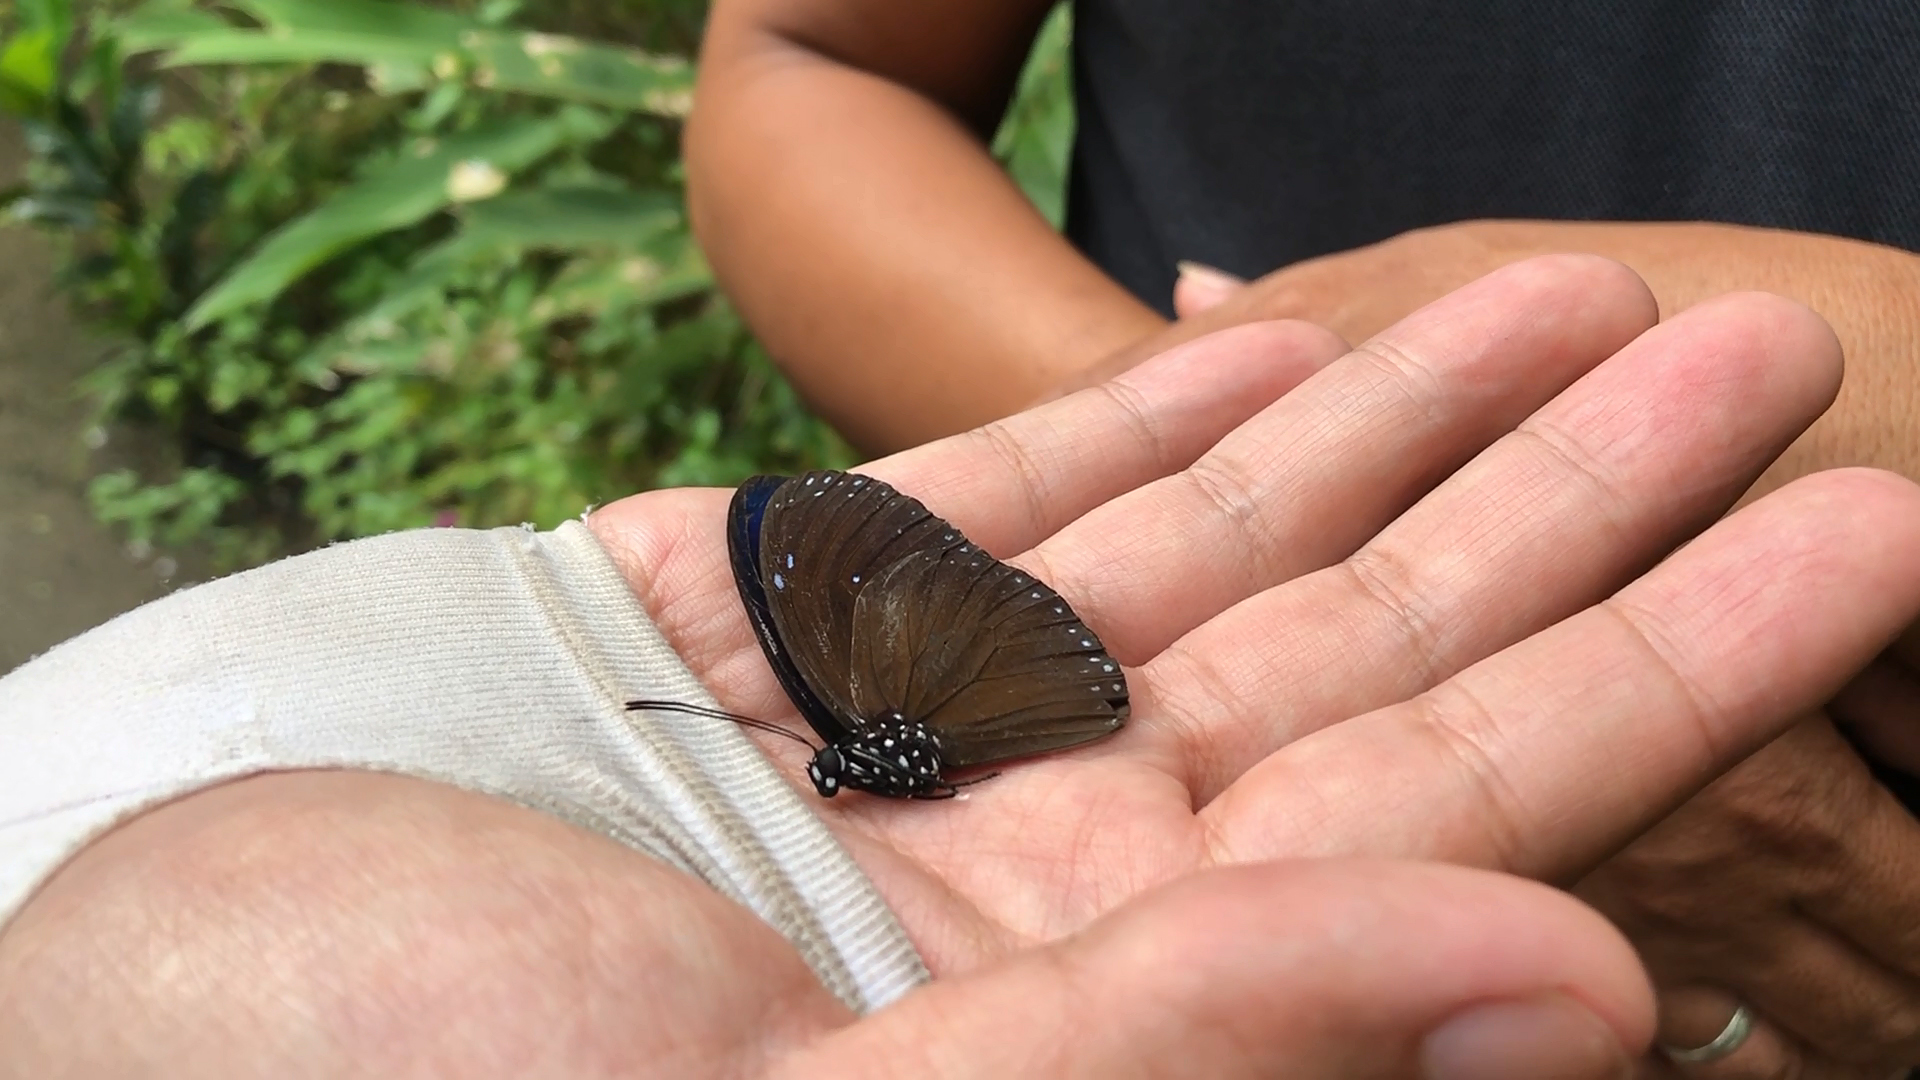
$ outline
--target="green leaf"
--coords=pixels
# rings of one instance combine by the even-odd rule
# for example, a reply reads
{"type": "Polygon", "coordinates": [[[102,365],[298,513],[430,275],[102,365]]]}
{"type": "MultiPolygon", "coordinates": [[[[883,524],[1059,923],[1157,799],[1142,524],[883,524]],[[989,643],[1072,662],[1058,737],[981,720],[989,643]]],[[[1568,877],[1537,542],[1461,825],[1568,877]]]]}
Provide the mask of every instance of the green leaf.
{"type": "Polygon", "coordinates": [[[24,30],[49,33],[54,40],[56,53],[65,46],[71,34],[74,18],[71,0],[18,0],[19,24],[24,30]]]}
{"type": "Polygon", "coordinates": [[[471,18],[418,4],[394,3],[383,0],[233,0],[235,6],[273,27],[300,32],[330,32],[385,37],[396,41],[407,40],[444,49],[456,47],[461,33],[480,28],[481,24],[471,18]]]}
{"type": "Polygon", "coordinates": [[[173,47],[183,42],[205,34],[229,31],[233,28],[223,19],[211,13],[192,8],[183,8],[163,2],[151,3],[124,16],[109,25],[109,31],[128,55],[173,47]]]}
{"type": "Polygon", "coordinates": [[[229,175],[203,169],[189,177],[176,192],[172,206],[159,235],[157,248],[170,288],[176,297],[183,298],[193,296],[200,283],[201,275],[197,243],[201,232],[225,204],[229,175]]]}
{"type": "Polygon", "coordinates": [[[685,58],[650,53],[553,34],[484,32],[465,35],[462,42],[473,63],[476,82],[485,87],[574,102],[599,105],[669,117],[684,117],[691,110],[694,68],[685,58]]]}
{"type": "Polygon", "coordinates": [[[522,0],[483,0],[475,15],[476,20],[488,26],[499,26],[510,22],[520,11],[523,6],[522,0]]]}
{"type": "Polygon", "coordinates": [[[1071,36],[1071,10],[1065,3],[1057,5],[1042,25],[1018,83],[1016,93],[992,142],[993,153],[1040,211],[1057,229],[1063,220],[1067,167],[1075,124],[1069,67],[1071,36]]]}
{"type": "Polygon", "coordinates": [[[34,29],[17,32],[0,51],[0,107],[17,116],[28,117],[43,115],[47,112],[57,84],[59,40],[51,29],[34,29]]]}
{"type": "Polygon", "coordinates": [[[383,62],[371,65],[367,68],[366,75],[369,86],[374,92],[386,95],[397,95],[426,90],[434,81],[431,65],[413,62],[383,62]]]}
{"type": "Polygon", "coordinates": [[[561,188],[515,192],[470,207],[463,214],[462,242],[471,247],[495,247],[569,249],[605,247],[637,247],[681,222],[676,201],[663,194],[595,187],[591,188],[561,188]]]}
{"type": "Polygon", "coordinates": [[[554,150],[561,136],[553,124],[537,119],[522,119],[445,140],[424,153],[400,159],[344,189],[311,212],[271,234],[253,254],[233,269],[194,306],[183,321],[193,330],[253,304],[269,301],[300,277],[339,252],[367,238],[416,223],[450,205],[449,176],[462,164],[485,163],[510,175],[554,150]]]}
{"type": "Polygon", "coordinates": [[[385,64],[429,65],[448,49],[431,41],[420,41],[387,35],[321,30],[302,30],[295,32],[277,28],[266,31],[227,28],[208,30],[177,42],[162,62],[167,67],[213,64],[298,63],[330,62],[366,66],[385,64]]]}
{"type": "Polygon", "coordinates": [[[42,195],[30,195],[12,200],[8,206],[9,212],[17,221],[76,229],[91,228],[101,223],[98,201],[84,196],[62,193],[50,193],[42,195]]]}
{"type": "MultiPolygon", "coordinates": [[[[405,318],[425,302],[441,303],[437,295],[465,269],[489,259],[501,263],[527,250],[637,250],[682,224],[677,202],[663,195],[599,188],[560,188],[508,193],[463,209],[461,232],[420,254],[373,308],[360,315],[347,329],[350,337],[368,327],[405,318]]],[[[625,292],[630,297],[638,284],[650,285],[670,275],[656,266],[645,276],[629,268],[625,292]]],[[[704,276],[689,292],[711,285],[704,276]]]]}
{"type": "Polygon", "coordinates": [[[83,113],[56,110],[56,122],[24,121],[22,125],[30,150],[37,156],[65,171],[68,181],[66,187],[75,193],[92,198],[103,198],[109,194],[110,186],[85,125],[87,119],[83,113]]]}
{"type": "Polygon", "coordinates": [[[95,33],[91,46],[87,49],[68,82],[66,89],[68,95],[76,98],[109,101],[118,100],[125,82],[123,70],[125,55],[118,40],[109,32],[95,33]]]}
{"type": "Polygon", "coordinates": [[[136,82],[127,86],[114,102],[109,114],[106,134],[109,146],[121,170],[129,173],[138,163],[152,119],[157,115],[161,102],[161,92],[157,85],[146,82],[136,82]]]}
{"type": "Polygon", "coordinates": [[[436,84],[408,119],[408,123],[412,130],[419,132],[429,132],[439,127],[461,103],[467,92],[467,87],[458,82],[449,81],[436,84]]]}

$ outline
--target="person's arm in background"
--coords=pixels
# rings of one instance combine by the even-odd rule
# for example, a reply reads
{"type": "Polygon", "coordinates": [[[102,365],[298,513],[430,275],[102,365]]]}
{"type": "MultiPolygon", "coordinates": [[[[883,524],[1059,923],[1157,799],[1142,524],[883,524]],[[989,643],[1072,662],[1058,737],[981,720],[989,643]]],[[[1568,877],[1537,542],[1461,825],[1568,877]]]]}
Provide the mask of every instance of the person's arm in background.
{"type": "Polygon", "coordinates": [[[1052,229],[992,158],[987,147],[1050,0],[719,0],[712,9],[686,148],[692,221],[723,286],[811,404],[858,446],[872,453],[900,449],[1011,414],[1099,361],[1161,330],[1166,321],[1101,272],[1052,229]]]}

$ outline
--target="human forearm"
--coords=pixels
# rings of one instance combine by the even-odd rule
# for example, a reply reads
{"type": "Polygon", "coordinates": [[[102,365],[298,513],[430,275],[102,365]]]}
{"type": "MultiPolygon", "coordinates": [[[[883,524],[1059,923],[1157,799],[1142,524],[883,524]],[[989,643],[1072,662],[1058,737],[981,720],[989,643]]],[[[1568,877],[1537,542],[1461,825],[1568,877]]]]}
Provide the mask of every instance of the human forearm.
{"type": "MultiPolygon", "coordinates": [[[[46,906],[29,898],[64,866],[89,862],[99,836],[158,807],[194,802],[210,789],[311,770],[387,773],[506,799],[614,838],[745,903],[790,940],[848,1005],[868,1009],[891,1000],[925,975],[919,961],[858,871],[779,778],[724,720],[625,711],[627,696],[704,703],[703,687],[655,626],[610,557],[621,557],[616,527],[640,528],[648,519],[633,510],[540,533],[520,528],[412,530],[329,547],[174,594],[95,629],[0,678],[0,943],[14,934],[8,920],[46,906]]],[[[8,953],[0,945],[0,1077],[8,1076],[5,1028],[8,953]]]]}
{"type": "Polygon", "coordinates": [[[947,110],[901,84],[759,32],[729,31],[716,23],[687,145],[695,226],[720,278],[757,333],[816,407],[864,449],[880,451],[911,445],[1013,412],[1072,374],[1165,325],[1163,320],[1099,271],[1049,227],[990,157],[978,137],[947,110]]]}

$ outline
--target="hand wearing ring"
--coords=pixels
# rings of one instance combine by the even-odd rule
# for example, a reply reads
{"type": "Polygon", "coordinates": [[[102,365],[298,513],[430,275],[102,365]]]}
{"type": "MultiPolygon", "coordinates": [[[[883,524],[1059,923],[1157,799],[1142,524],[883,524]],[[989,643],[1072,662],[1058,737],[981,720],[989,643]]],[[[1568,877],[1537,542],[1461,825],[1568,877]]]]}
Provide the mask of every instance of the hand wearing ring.
{"type": "MultiPolygon", "coordinates": [[[[1741,1005],[1749,1009],[1751,1026],[1745,1040],[1712,1062],[1665,1057],[1653,1075],[1820,1080],[1882,1080],[1920,1062],[1920,940],[1912,932],[1912,912],[1920,909],[1920,824],[1879,784],[1833,722],[1820,718],[1804,722],[1715,782],[1580,883],[1577,892],[1616,923],[1636,945],[1660,989],[1661,1041],[1682,1050],[1705,1048],[1741,1005]],[[1676,1023],[1674,1010],[1690,1012],[1676,1023]]],[[[1862,714],[1915,715],[1899,678],[1884,661],[1841,692],[1831,711],[1848,720],[1862,714]]]]}
{"type": "Polygon", "coordinates": [[[1730,1056],[1745,1044],[1753,1031],[1753,1016],[1748,1006],[1742,1004],[1736,1006],[1723,1029],[1712,1040],[1700,1046],[1683,1048],[1661,1043],[1659,1050],[1669,1061],[1681,1065],[1691,1065],[1711,1063],[1730,1056]]]}

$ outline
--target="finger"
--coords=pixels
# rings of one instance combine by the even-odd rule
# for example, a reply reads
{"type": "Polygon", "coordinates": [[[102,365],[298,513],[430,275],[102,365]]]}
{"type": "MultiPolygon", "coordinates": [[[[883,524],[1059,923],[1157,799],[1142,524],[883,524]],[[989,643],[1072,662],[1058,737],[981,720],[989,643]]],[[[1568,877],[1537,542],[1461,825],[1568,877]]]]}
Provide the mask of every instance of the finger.
{"type": "Polygon", "coordinates": [[[913,494],[987,550],[1004,555],[1024,551],[1099,504],[1187,466],[1229,432],[1346,351],[1344,343],[1329,332],[1305,322],[1277,321],[1244,324],[1180,345],[1104,383],[982,427],[862,466],[861,470],[913,494]]]}
{"type": "Polygon", "coordinates": [[[1842,938],[1809,921],[1795,921],[1777,928],[1763,948],[1736,960],[1723,977],[1739,994],[1786,1032],[1819,1055],[1847,1065],[1883,1073],[1902,1064],[1920,1063],[1920,988],[1910,978],[1886,968],[1842,938]]]}
{"type": "Polygon", "coordinates": [[[1916,678],[1911,667],[1888,656],[1873,663],[1843,689],[1829,708],[1836,720],[1846,728],[1867,753],[1886,766],[1914,776],[1920,776],[1920,678],[1916,678]]]}
{"type": "Polygon", "coordinates": [[[1064,593],[1122,662],[1139,664],[1191,629],[1249,595],[1344,558],[1447,475],[1653,323],[1656,311],[1644,284],[1625,267],[1598,258],[1569,256],[1530,260],[1495,273],[1416,313],[1377,339],[1325,369],[1225,438],[1189,468],[1099,507],[1034,552],[1029,567],[1064,593]]]}
{"type": "MultiPolygon", "coordinates": [[[[989,550],[1020,551],[1095,504],[1186,465],[1249,416],[1345,349],[1331,334],[1303,322],[1246,324],[1168,351],[1100,387],[1079,392],[980,429],[886,458],[862,469],[925,500],[989,550]]],[[[670,489],[638,494],[595,511],[587,522],[670,643],[710,684],[752,685],[735,678],[729,667],[761,663],[747,635],[725,556],[724,521],[729,492],[712,489],[670,489]],[[727,643],[725,655],[712,655],[714,642],[727,643]]],[[[764,709],[781,701],[770,686],[767,700],[735,702],[741,708],[764,709]]]]}
{"type": "Polygon", "coordinates": [[[1446,866],[1338,861],[1299,861],[1210,872],[1146,895],[1072,937],[932,985],[862,1022],[842,1029],[783,1062],[782,1076],[845,1075],[849,1066],[868,1065],[870,1075],[948,1077],[1065,1076],[1156,1076],[1356,1078],[1428,1075],[1437,1080],[1545,1080],[1616,1076],[1652,1033],[1651,994],[1629,947],[1602,918],[1562,893],[1506,877],[1446,866]]]}
{"type": "Polygon", "coordinates": [[[1920,488],[1895,475],[1868,470],[1837,470],[1801,479],[1725,519],[1614,597],[1463,671],[1429,693],[1309,735],[1262,762],[1203,811],[1216,856],[1238,860],[1334,851],[1437,859],[1566,881],[1660,819],[1706,782],[1814,710],[1920,612],[1920,488]]]}
{"type": "Polygon", "coordinates": [[[1172,303],[1176,317],[1183,320],[1220,305],[1244,288],[1246,284],[1244,280],[1213,267],[1190,261],[1183,261],[1178,264],[1178,274],[1172,295],[1172,303]]]}
{"type": "MultiPolygon", "coordinates": [[[[1687,1080],[1784,1080],[1801,1077],[1805,1062],[1799,1048],[1761,1015],[1752,1017],[1747,1039],[1725,1057],[1709,1062],[1671,1063],[1658,1048],[1648,1059],[1656,1064],[1655,1075],[1687,1080]]],[[[1691,1051],[1708,1045],[1721,1035],[1743,1002],[1719,987],[1691,983],[1677,988],[1662,988],[1658,993],[1657,1045],[1691,1051]]]]}
{"type": "MultiPolygon", "coordinates": [[[[1793,897],[1795,908],[1813,922],[1807,928],[1829,943],[1835,957],[1830,981],[1805,984],[1800,994],[1828,1006],[1853,998],[1836,980],[1839,972],[1862,967],[1862,979],[1850,983],[1867,996],[1862,1008],[1881,1002],[1876,1012],[1897,1009],[1899,1016],[1883,1016],[1874,1021],[1884,1037],[1905,1043],[1909,1037],[1885,1030],[1909,1024],[1920,1030],[1920,932],[1912,914],[1920,909],[1920,821],[1873,777],[1866,764],[1831,724],[1804,724],[1782,737],[1793,753],[1778,759],[1772,776],[1758,775],[1752,779],[1774,793],[1770,813],[1783,824],[1760,834],[1758,842],[1772,846],[1772,856],[1798,868],[1793,897]]],[[[1857,706],[1873,690],[1865,675],[1853,679],[1834,701],[1857,706]]],[[[1867,669],[1893,679],[1905,679],[1904,674],[1879,661],[1867,669]]],[[[1912,714],[1913,698],[1886,707],[1912,714]]],[[[1817,1047],[1831,1049],[1811,1032],[1803,1032],[1817,1047]]],[[[1855,1030],[1848,1038],[1867,1039],[1869,1033],[1855,1030]]],[[[1738,772],[1720,782],[1735,783],[1738,772]]]]}
{"type": "Polygon", "coordinates": [[[1272,751],[1320,726],[1416,695],[1469,664],[1603,598],[1726,509],[1831,400],[1839,379],[1839,350],[1827,325],[1801,306],[1751,293],[1703,305],[1645,334],[1522,423],[1341,564],[1250,599],[1181,640],[1150,665],[1156,706],[1181,722],[1168,727],[1177,760],[1193,763],[1190,788],[1203,803],[1272,751]],[[1242,701],[1288,701],[1285,712],[1224,708],[1213,688],[1232,683],[1242,701]],[[1294,659],[1284,667],[1266,661],[1276,654],[1294,659]]]}

